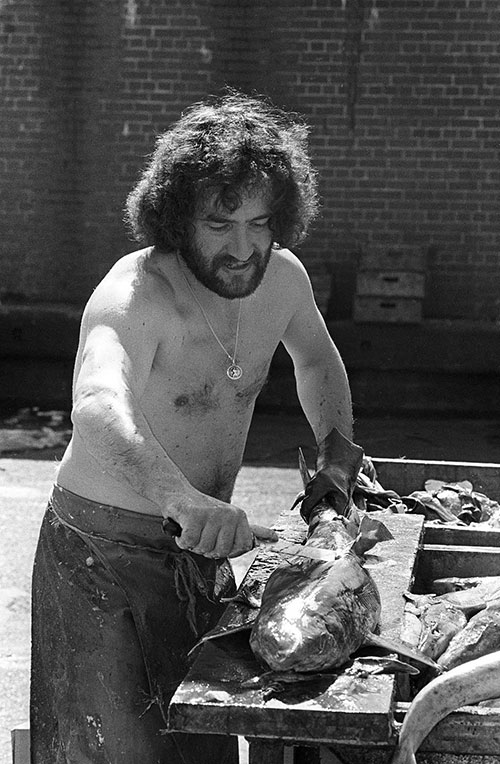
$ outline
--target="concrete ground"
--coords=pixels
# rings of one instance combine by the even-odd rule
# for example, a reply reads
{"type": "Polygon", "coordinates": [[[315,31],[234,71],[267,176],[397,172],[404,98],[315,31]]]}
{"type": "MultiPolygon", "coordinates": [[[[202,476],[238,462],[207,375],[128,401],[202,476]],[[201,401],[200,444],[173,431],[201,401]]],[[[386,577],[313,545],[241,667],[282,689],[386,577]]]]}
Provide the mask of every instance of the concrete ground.
{"type": "MultiPolygon", "coordinates": [[[[0,764],[11,764],[10,729],[28,718],[28,698],[30,639],[30,579],[32,563],[39,527],[52,482],[57,461],[63,451],[61,445],[44,448],[29,448],[29,438],[23,437],[27,431],[18,426],[18,449],[15,434],[8,436],[0,431],[0,764]]],[[[236,485],[234,501],[245,509],[254,520],[271,524],[278,513],[289,507],[300,488],[300,481],[296,467],[298,446],[303,446],[310,468],[314,466],[314,444],[308,425],[302,417],[259,412],[255,417],[249,438],[243,467],[236,485]]],[[[458,419],[371,417],[356,421],[355,438],[370,456],[481,462],[500,463],[500,419],[458,419]]],[[[60,439],[50,437],[50,431],[45,431],[38,444],[60,443],[60,439]]]]}

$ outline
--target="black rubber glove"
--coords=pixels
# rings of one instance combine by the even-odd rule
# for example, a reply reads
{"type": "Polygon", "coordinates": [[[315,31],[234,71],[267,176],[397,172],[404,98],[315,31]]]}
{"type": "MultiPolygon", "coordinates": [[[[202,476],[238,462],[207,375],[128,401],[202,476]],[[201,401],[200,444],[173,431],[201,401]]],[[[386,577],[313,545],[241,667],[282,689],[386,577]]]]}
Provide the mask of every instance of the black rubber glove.
{"type": "Polygon", "coordinates": [[[339,514],[347,514],[358,473],[362,466],[364,453],[362,448],[351,441],[334,428],[318,446],[318,450],[315,474],[305,486],[305,496],[302,502],[300,511],[304,520],[308,522],[313,508],[324,499],[328,500],[339,514]]]}

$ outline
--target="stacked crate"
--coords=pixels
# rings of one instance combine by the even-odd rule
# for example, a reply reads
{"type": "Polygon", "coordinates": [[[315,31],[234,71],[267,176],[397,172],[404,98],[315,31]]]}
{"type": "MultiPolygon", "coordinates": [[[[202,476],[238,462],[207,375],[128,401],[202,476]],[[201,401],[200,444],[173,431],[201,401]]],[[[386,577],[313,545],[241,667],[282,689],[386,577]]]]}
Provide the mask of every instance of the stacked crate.
{"type": "Polygon", "coordinates": [[[406,247],[399,247],[386,250],[361,254],[356,279],[356,290],[354,300],[353,317],[355,322],[419,323],[422,319],[422,305],[425,292],[425,258],[421,249],[406,247]]]}

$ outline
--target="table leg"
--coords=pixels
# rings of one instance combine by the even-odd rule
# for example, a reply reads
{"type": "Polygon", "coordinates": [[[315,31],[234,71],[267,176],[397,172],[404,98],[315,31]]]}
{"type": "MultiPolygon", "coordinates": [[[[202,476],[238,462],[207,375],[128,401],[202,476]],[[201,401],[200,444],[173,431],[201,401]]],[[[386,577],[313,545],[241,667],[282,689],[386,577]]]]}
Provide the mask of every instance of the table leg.
{"type": "Polygon", "coordinates": [[[293,747],[293,764],[320,764],[321,760],[320,749],[317,747],[302,746],[298,745],[293,747]]]}
{"type": "Polygon", "coordinates": [[[249,764],[283,764],[284,752],[285,745],[283,741],[258,738],[246,738],[248,743],[249,764]]]}

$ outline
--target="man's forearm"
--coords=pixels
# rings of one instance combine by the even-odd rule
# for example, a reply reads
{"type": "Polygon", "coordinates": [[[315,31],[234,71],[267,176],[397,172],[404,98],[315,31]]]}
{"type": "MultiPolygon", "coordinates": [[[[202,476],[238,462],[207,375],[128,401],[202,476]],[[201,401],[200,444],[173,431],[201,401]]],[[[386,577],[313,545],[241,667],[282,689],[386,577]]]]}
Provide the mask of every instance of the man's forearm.
{"type": "Polygon", "coordinates": [[[298,398],[305,415],[309,422],[314,433],[317,443],[321,442],[335,426],[345,437],[352,439],[353,433],[352,399],[346,373],[343,365],[326,366],[323,364],[296,369],[296,378],[298,398]]]}
{"type": "Polygon", "coordinates": [[[90,455],[100,466],[102,470],[116,480],[128,484],[133,491],[157,505],[160,514],[166,514],[170,501],[181,500],[188,503],[193,499],[199,501],[201,495],[192,485],[158,442],[139,408],[134,406],[132,401],[121,399],[117,394],[101,392],[97,396],[86,398],[78,398],[73,410],[73,421],[75,430],[80,440],[90,455]]]}

